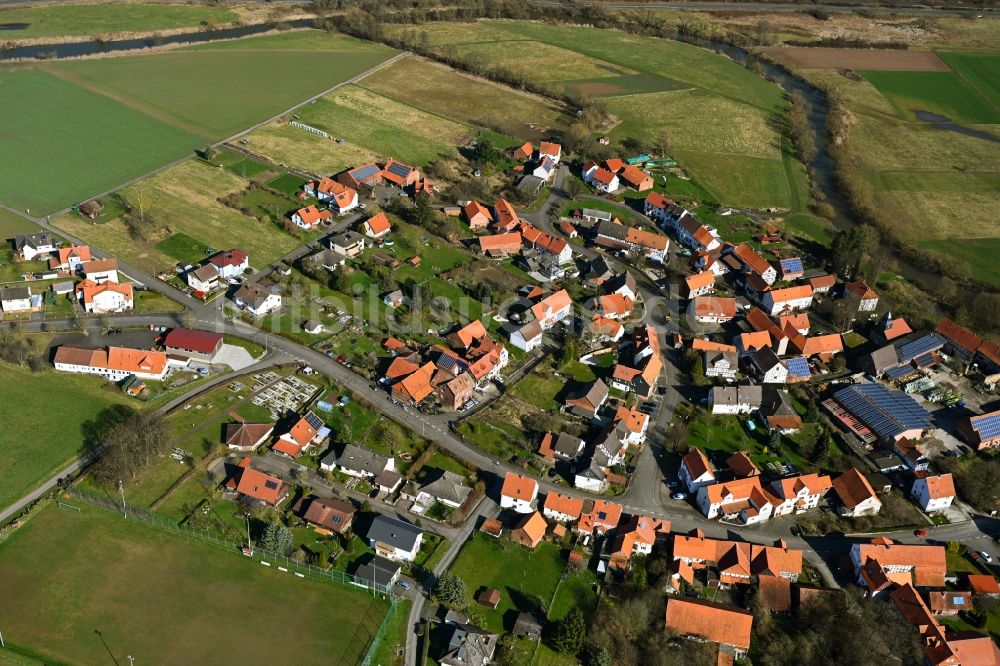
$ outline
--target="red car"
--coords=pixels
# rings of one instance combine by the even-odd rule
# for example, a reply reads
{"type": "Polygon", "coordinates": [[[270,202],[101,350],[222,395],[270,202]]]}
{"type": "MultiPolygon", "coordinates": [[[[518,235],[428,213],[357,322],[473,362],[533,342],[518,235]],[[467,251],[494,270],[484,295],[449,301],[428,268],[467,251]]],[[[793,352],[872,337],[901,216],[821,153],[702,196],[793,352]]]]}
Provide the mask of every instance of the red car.
{"type": "Polygon", "coordinates": [[[928,533],[926,529],[918,529],[914,530],[914,536],[919,537],[925,537],[929,534],[928,533]]]}
{"type": "Polygon", "coordinates": [[[342,355],[336,358],[336,361],[341,364],[345,364],[346,362],[346,357],[342,355]]]}

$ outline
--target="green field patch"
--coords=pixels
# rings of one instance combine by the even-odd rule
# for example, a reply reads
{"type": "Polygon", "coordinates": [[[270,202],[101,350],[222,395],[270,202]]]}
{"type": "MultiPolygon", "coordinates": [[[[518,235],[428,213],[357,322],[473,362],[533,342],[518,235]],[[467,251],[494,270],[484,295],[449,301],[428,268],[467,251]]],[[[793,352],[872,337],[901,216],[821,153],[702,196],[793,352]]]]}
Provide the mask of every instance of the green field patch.
{"type": "Polygon", "coordinates": [[[200,139],[182,130],[168,126],[110,98],[95,94],[39,69],[0,69],[0,124],[3,128],[3,149],[4,159],[0,160],[0,201],[17,208],[30,209],[33,214],[44,214],[69,206],[168,162],[191,154],[200,139]]]}
{"type": "Polygon", "coordinates": [[[729,205],[761,208],[766,207],[787,207],[790,202],[790,186],[781,160],[725,154],[676,150],[675,154],[678,160],[694,173],[703,187],[716,194],[719,201],[729,205]]]}
{"type": "Polygon", "coordinates": [[[271,188],[282,192],[290,196],[296,196],[303,191],[303,186],[306,181],[299,176],[289,173],[285,173],[268,182],[267,186],[271,188]]]}
{"type": "Polygon", "coordinates": [[[900,172],[894,171],[873,174],[873,181],[879,190],[914,192],[1000,192],[1000,174],[945,171],[941,172],[928,172],[918,171],[900,172]]]}
{"type": "Polygon", "coordinates": [[[6,239],[11,238],[16,235],[34,233],[41,230],[36,224],[11,212],[4,209],[0,209],[0,238],[6,239]]]}
{"type": "Polygon", "coordinates": [[[78,454],[83,446],[88,423],[94,422],[107,409],[126,404],[138,407],[136,402],[126,397],[114,386],[97,377],[57,373],[51,370],[36,374],[0,362],[0,382],[4,387],[4,403],[9,406],[17,405],[16,409],[5,409],[4,435],[0,440],[0,475],[5,480],[0,486],[0,507],[5,507],[44,481],[78,454]]]}
{"type": "Polygon", "coordinates": [[[182,232],[178,232],[156,244],[156,248],[165,254],[176,259],[183,264],[195,264],[202,261],[210,254],[211,248],[200,241],[182,232]]]}
{"type": "Polygon", "coordinates": [[[413,57],[399,60],[363,79],[360,85],[386,96],[436,115],[472,125],[494,129],[504,134],[524,140],[536,141],[554,131],[563,131],[570,119],[567,109],[553,101],[508,88],[458,72],[444,65],[413,57]]]}
{"type": "Polygon", "coordinates": [[[559,81],[567,79],[602,77],[616,77],[634,74],[632,70],[584,55],[575,50],[571,50],[538,41],[519,42],[514,49],[508,42],[481,42],[456,45],[457,53],[464,58],[474,57],[514,72],[523,72],[538,80],[549,81],[559,81]]]}
{"type": "Polygon", "coordinates": [[[903,118],[914,119],[916,111],[926,111],[945,116],[955,123],[990,124],[1000,123],[1000,112],[956,74],[952,72],[886,72],[864,71],[863,76],[877,88],[896,108],[903,118]]]}
{"type": "Polygon", "coordinates": [[[4,32],[4,37],[15,40],[70,36],[85,36],[197,27],[204,23],[225,23],[234,21],[239,17],[235,12],[221,7],[210,7],[202,5],[178,5],[123,3],[119,4],[67,4],[28,8],[4,9],[0,14],[0,24],[11,23],[28,23],[26,28],[4,32]]]}
{"type": "Polygon", "coordinates": [[[657,75],[645,73],[638,74],[564,80],[562,83],[567,90],[575,94],[596,97],[603,97],[665,92],[690,88],[690,85],[671,80],[657,75]]]}
{"type": "Polygon", "coordinates": [[[355,588],[294,577],[240,555],[235,547],[230,551],[176,536],[108,511],[70,500],[80,511],[47,506],[0,546],[0,569],[7,603],[0,606],[0,621],[8,648],[44,656],[47,663],[100,663],[110,658],[123,663],[127,654],[140,663],[218,663],[232,659],[251,663],[276,650],[288,663],[360,663],[389,608],[384,600],[355,588]],[[274,617],[297,617],[295,632],[274,632],[274,617]],[[61,553],[59,568],[51,568],[51,553],[61,553]],[[171,628],[164,632],[151,627],[171,628]]]}
{"type": "Polygon", "coordinates": [[[224,168],[230,172],[244,179],[250,180],[262,174],[274,170],[273,166],[264,162],[250,158],[245,158],[237,161],[225,164],[224,168]]]}
{"type": "Polygon", "coordinates": [[[926,240],[917,243],[917,247],[936,251],[956,258],[969,266],[971,274],[978,280],[994,286],[1000,286],[1000,262],[996,261],[1000,253],[1000,238],[975,238],[971,239],[951,238],[926,240]]]}
{"type": "Polygon", "coordinates": [[[277,114],[308,97],[350,78],[382,62],[394,53],[391,49],[363,41],[331,36],[318,31],[304,34],[294,33],[294,40],[309,40],[313,49],[295,45],[289,48],[275,48],[273,40],[267,37],[228,42],[230,47],[181,50],[139,56],[62,62],[48,66],[53,70],[108,96],[118,99],[166,123],[184,128],[208,139],[221,139],[277,114]]]}
{"type": "Polygon", "coordinates": [[[938,54],[951,68],[981,95],[987,98],[995,109],[1000,107],[1000,53],[962,53],[952,52],[938,54]]]}

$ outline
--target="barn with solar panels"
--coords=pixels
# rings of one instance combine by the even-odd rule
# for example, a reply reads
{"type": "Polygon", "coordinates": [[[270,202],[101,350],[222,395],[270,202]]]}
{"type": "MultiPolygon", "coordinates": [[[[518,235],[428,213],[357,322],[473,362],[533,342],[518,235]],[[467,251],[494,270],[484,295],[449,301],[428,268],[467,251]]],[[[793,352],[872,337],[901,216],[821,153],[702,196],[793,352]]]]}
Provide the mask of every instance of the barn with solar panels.
{"type": "Polygon", "coordinates": [[[879,440],[892,444],[902,439],[917,440],[928,430],[932,428],[929,412],[912,398],[901,391],[888,388],[881,384],[858,384],[837,391],[834,395],[835,401],[856,420],[864,424],[879,440]]]}
{"type": "Polygon", "coordinates": [[[389,160],[382,169],[382,177],[385,182],[401,188],[411,186],[420,178],[420,171],[414,167],[400,163],[394,160],[389,160]]]}
{"type": "Polygon", "coordinates": [[[982,450],[995,447],[1000,445],[1000,410],[970,417],[957,423],[958,431],[965,440],[978,450],[982,450]]]}
{"type": "Polygon", "coordinates": [[[382,169],[374,161],[343,172],[337,176],[337,181],[346,186],[356,190],[365,187],[371,188],[382,183],[382,169]]]}
{"type": "Polygon", "coordinates": [[[793,280],[802,277],[804,273],[804,266],[801,258],[797,257],[792,257],[779,260],[779,268],[782,280],[793,280]]]}

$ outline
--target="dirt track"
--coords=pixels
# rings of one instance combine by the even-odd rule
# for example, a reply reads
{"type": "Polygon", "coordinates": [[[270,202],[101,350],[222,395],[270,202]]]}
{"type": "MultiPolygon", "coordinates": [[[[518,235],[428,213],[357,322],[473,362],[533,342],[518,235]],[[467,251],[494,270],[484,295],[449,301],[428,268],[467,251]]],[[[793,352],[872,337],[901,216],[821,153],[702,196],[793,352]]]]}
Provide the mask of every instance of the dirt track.
{"type": "Polygon", "coordinates": [[[794,68],[809,69],[847,69],[885,71],[950,71],[948,66],[935,53],[924,51],[881,49],[864,49],[813,47],[779,47],[768,47],[762,51],[778,61],[794,68]]]}

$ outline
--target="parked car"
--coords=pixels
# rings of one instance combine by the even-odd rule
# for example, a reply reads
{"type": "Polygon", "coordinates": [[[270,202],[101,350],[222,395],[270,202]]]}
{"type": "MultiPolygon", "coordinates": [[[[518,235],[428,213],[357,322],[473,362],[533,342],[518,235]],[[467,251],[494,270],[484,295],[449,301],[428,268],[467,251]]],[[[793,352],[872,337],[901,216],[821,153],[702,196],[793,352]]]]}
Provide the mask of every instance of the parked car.
{"type": "Polygon", "coordinates": [[[992,563],[993,559],[991,555],[988,552],[984,551],[978,551],[978,555],[984,560],[988,563],[992,563]]]}
{"type": "Polygon", "coordinates": [[[346,364],[347,361],[345,356],[341,355],[336,358],[337,362],[341,364],[346,364]]]}
{"type": "Polygon", "coordinates": [[[396,584],[399,587],[404,590],[408,590],[412,588],[411,584],[405,581],[397,581],[396,584]]]}
{"type": "Polygon", "coordinates": [[[684,500],[687,498],[687,494],[683,492],[676,492],[672,494],[671,495],[671,499],[676,500],[684,500]]]}
{"type": "Polygon", "coordinates": [[[922,528],[917,528],[919,529],[914,530],[913,534],[917,537],[925,537],[929,534],[927,530],[922,528]]]}

